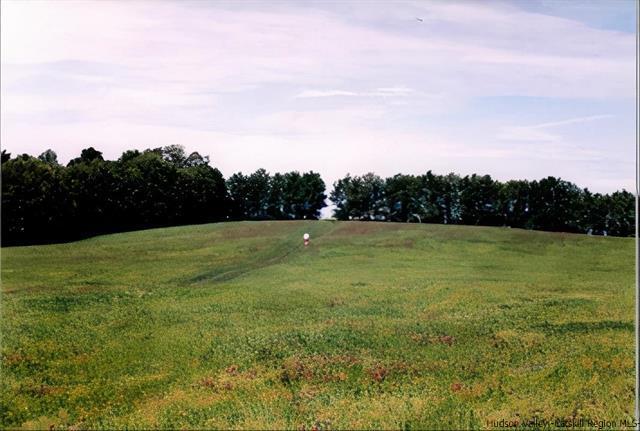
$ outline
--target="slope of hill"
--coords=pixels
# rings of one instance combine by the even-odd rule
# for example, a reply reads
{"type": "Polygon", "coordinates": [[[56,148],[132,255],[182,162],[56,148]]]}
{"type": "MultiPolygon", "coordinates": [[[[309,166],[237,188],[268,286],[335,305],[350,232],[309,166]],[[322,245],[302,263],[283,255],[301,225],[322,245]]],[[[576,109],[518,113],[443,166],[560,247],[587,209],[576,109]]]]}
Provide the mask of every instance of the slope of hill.
{"type": "Polygon", "coordinates": [[[158,229],[105,236],[68,244],[2,249],[2,365],[0,423],[3,427],[182,428],[494,428],[499,421],[591,419],[623,420],[632,418],[634,379],[634,240],[480,227],[381,223],[312,221],[307,222],[245,222],[158,229]],[[302,233],[311,233],[311,246],[302,246],[302,233]]]}

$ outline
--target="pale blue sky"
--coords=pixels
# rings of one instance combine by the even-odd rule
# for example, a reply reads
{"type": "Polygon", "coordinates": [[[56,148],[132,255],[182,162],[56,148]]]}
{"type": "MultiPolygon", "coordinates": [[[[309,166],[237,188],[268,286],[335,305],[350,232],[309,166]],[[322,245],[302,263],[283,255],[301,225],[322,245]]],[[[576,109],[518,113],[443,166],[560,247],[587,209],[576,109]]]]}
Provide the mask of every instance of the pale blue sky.
{"type": "Polygon", "coordinates": [[[237,171],[250,172],[262,166],[270,171],[313,170],[321,173],[328,186],[347,173],[362,174],[370,170],[387,177],[396,173],[487,173],[501,180],[558,176],[601,193],[634,186],[635,5],[634,0],[566,1],[426,2],[187,2],[46,2],[2,1],[2,44],[1,131],[2,147],[11,152],[37,154],[52,147],[64,163],[90,145],[100,149],[107,158],[116,158],[126,149],[178,144],[208,155],[227,177],[237,171]]]}

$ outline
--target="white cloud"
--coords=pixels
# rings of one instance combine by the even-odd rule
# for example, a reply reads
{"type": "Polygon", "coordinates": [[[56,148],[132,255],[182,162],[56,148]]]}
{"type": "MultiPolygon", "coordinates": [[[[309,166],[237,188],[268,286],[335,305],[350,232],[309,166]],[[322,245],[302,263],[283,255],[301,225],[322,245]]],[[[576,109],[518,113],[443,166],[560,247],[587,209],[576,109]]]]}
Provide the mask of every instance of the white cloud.
{"type": "Polygon", "coordinates": [[[358,96],[358,93],[349,91],[335,90],[305,90],[295,96],[295,98],[309,98],[324,97],[347,96],[358,96]]]}
{"type": "Polygon", "coordinates": [[[497,138],[501,140],[512,141],[527,141],[536,142],[541,144],[550,143],[557,143],[561,141],[561,137],[558,135],[534,128],[528,127],[510,126],[512,127],[505,127],[497,134],[497,138]]]}
{"type": "Polygon", "coordinates": [[[378,88],[376,89],[376,93],[392,96],[392,95],[403,96],[408,95],[414,92],[414,90],[410,88],[404,87],[387,87],[383,88],[378,88]]]}
{"type": "Polygon", "coordinates": [[[612,118],[614,115],[606,114],[601,115],[594,115],[582,117],[572,118],[564,120],[557,121],[544,123],[532,126],[529,126],[529,128],[534,129],[539,129],[555,127],[586,122],[603,119],[612,118]]]}
{"type": "Polygon", "coordinates": [[[334,97],[404,97],[412,94],[415,91],[406,87],[388,87],[384,88],[378,88],[374,90],[361,92],[338,90],[305,90],[293,97],[297,98],[311,98],[334,97]]]}
{"type": "MultiPolygon", "coordinates": [[[[263,165],[272,169],[316,169],[332,179],[349,171],[465,170],[518,175],[513,166],[536,169],[540,177],[556,170],[576,173],[575,180],[588,179],[576,166],[593,157],[619,157],[619,152],[592,149],[607,144],[592,138],[573,165],[572,126],[609,116],[577,116],[568,108],[565,120],[548,122],[533,112],[521,113],[531,126],[494,127],[505,122],[491,116],[490,110],[464,111],[470,102],[487,98],[543,98],[569,100],[582,107],[604,100],[614,104],[633,99],[635,88],[635,35],[592,28],[576,21],[532,13],[501,4],[450,2],[320,4],[315,6],[279,3],[267,8],[258,3],[174,2],[94,2],[69,0],[64,2],[3,2],[1,18],[1,110],[3,147],[15,152],[40,152],[50,146],[69,159],[89,145],[100,146],[111,158],[132,145],[144,148],[177,142],[213,156],[227,172],[263,165]],[[537,145],[536,152],[522,146],[508,149],[506,142],[537,145]],[[517,162],[524,156],[546,160],[546,164],[517,162]],[[565,126],[561,133],[547,129],[565,126]]],[[[621,124],[613,121],[601,125],[618,134],[621,124]]],[[[633,136],[632,122],[623,124],[629,139],[633,136]]]]}
{"type": "Polygon", "coordinates": [[[569,125],[594,121],[613,117],[613,115],[607,114],[601,115],[594,115],[549,122],[528,126],[512,126],[504,127],[498,134],[498,139],[517,141],[529,141],[541,143],[561,143],[562,137],[558,134],[552,134],[543,129],[554,128],[569,125]]]}

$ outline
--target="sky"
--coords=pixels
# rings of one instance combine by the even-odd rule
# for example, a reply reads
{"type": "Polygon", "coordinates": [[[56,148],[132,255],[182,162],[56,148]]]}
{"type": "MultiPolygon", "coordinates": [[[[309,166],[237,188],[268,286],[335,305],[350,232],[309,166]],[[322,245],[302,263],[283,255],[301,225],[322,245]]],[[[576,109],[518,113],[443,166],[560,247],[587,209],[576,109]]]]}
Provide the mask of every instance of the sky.
{"type": "Polygon", "coordinates": [[[372,171],[386,178],[397,173],[488,174],[499,180],[560,177],[597,192],[635,189],[635,52],[636,3],[632,0],[579,1],[573,0],[365,2],[205,1],[71,1],[47,2],[7,0],[1,3],[0,143],[9,153],[37,155],[51,147],[65,163],[90,145],[103,152],[106,159],[117,159],[126,149],[143,149],[175,144],[208,156],[226,177],[236,172],[250,173],[261,167],[272,173],[295,170],[320,172],[330,191],[332,183],[348,173],[359,175],[372,171]]]}

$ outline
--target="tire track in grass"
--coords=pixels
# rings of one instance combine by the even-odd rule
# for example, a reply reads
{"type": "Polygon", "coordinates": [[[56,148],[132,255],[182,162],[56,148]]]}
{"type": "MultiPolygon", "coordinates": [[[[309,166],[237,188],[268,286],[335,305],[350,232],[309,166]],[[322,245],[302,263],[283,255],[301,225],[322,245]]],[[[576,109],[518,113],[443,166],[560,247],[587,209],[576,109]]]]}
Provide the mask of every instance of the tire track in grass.
{"type": "Polygon", "coordinates": [[[333,223],[325,222],[314,222],[313,224],[296,227],[292,233],[287,236],[284,240],[275,242],[273,246],[264,251],[255,253],[247,253],[247,258],[240,261],[201,272],[185,279],[180,279],[180,284],[187,285],[208,283],[216,284],[232,280],[251,272],[284,262],[295,253],[303,249],[301,238],[304,232],[310,232],[312,235],[312,240],[316,240],[331,232],[336,229],[337,225],[333,223]]]}

